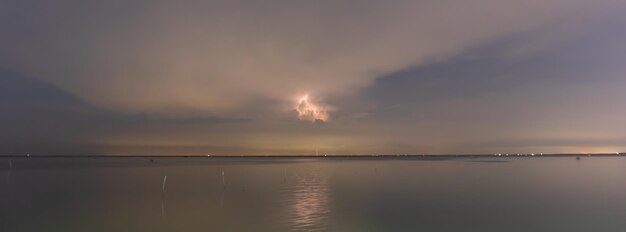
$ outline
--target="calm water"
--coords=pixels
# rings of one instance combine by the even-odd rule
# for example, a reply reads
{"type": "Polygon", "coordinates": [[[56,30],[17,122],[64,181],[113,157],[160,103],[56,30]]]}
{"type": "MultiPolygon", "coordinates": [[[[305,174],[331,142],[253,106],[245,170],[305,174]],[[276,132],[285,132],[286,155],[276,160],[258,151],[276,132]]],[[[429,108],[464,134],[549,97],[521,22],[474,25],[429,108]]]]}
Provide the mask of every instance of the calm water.
{"type": "Polygon", "coordinates": [[[0,231],[227,231],[482,231],[626,231],[626,157],[587,157],[577,160],[572,157],[528,158],[474,158],[442,160],[297,159],[242,159],[160,158],[150,162],[148,158],[52,159],[13,159],[10,171],[8,159],[0,159],[1,182],[0,217],[0,231]],[[164,175],[167,180],[163,191],[164,175]]]}

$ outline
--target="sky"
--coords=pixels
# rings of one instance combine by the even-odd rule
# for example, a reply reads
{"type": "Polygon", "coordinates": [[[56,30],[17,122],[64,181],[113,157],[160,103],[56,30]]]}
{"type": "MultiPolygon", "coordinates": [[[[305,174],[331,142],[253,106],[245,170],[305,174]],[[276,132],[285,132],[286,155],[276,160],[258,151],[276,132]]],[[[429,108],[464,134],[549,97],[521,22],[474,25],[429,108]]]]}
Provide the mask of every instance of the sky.
{"type": "Polygon", "coordinates": [[[626,2],[619,0],[472,0],[401,0],[237,1],[163,0],[111,1],[89,0],[2,0],[0,6],[0,155],[30,154],[53,155],[191,155],[394,154],[609,152],[626,151],[626,103],[623,90],[626,86],[626,2]]]}

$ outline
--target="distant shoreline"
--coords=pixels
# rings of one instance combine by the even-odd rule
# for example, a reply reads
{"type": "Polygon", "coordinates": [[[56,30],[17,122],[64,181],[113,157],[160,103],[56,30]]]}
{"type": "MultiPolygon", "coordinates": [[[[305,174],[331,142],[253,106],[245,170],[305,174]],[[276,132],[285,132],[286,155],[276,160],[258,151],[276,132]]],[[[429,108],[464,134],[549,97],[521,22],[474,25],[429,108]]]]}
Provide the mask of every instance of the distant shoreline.
{"type": "Polygon", "coordinates": [[[208,159],[213,158],[374,158],[387,159],[410,158],[422,158],[426,159],[431,158],[481,158],[494,157],[501,158],[524,157],[617,157],[626,156],[626,152],[621,152],[619,153],[564,153],[542,154],[458,154],[420,154],[416,155],[412,154],[386,155],[28,155],[0,155],[0,159],[7,158],[28,158],[32,159],[47,158],[204,158],[208,159]]]}

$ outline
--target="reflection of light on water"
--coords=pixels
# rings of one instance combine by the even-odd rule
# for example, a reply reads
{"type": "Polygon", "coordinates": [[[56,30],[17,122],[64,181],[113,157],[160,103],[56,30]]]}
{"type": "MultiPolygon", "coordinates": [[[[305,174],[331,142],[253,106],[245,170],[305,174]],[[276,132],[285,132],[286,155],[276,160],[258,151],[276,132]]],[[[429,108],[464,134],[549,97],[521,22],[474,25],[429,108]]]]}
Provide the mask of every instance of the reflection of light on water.
{"type": "Polygon", "coordinates": [[[293,197],[290,203],[290,222],[292,227],[297,230],[310,231],[321,229],[323,228],[327,218],[329,201],[328,192],[329,189],[327,180],[325,177],[317,176],[302,176],[297,179],[295,185],[292,190],[293,197]]]}

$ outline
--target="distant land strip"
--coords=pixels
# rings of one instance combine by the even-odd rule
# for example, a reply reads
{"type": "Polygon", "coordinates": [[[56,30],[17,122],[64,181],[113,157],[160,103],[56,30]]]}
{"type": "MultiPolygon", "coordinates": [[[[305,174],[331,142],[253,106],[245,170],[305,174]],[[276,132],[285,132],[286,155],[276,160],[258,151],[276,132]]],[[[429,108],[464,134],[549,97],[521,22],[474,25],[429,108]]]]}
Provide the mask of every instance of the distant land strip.
{"type": "Polygon", "coordinates": [[[453,154],[412,154],[378,155],[333,155],[329,154],[325,155],[0,155],[0,158],[65,158],[377,158],[384,159],[421,158],[470,158],[493,157],[505,158],[522,157],[579,157],[583,156],[596,157],[607,157],[626,156],[626,152],[616,152],[614,153],[577,153],[523,154],[453,154]]]}

